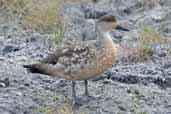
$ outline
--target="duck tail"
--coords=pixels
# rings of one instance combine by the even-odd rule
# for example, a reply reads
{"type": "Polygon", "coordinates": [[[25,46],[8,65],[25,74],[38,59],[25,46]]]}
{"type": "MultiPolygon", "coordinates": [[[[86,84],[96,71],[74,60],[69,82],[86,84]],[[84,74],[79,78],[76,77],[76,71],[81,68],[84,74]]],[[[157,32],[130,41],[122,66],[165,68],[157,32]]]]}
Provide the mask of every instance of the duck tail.
{"type": "Polygon", "coordinates": [[[23,67],[27,69],[27,71],[31,72],[32,73],[37,73],[44,74],[48,75],[48,73],[46,69],[46,65],[44,64],[39,63],[37,64],[27,65],[23,65],[23,67]]]}

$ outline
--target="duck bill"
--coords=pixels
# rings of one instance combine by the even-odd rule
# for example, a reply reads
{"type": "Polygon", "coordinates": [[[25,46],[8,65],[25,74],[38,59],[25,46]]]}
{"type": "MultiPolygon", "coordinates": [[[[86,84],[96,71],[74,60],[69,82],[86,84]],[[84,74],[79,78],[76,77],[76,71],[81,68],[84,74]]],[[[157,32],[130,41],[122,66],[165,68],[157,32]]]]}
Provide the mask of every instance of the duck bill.
{"type": "Polygon", "coordinates": [[[116,25],[118,26],[114,29],[119,30],[126,31],[130,31],[130,30],[120,25],[116,25]]]}

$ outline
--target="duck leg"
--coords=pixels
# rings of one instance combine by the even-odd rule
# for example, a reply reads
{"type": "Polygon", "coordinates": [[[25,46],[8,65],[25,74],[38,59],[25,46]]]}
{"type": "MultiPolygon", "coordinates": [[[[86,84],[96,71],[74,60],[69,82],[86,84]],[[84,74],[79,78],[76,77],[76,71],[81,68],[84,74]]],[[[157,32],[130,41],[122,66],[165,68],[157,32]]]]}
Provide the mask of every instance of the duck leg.
{"type": "Polygon", "coordinates": [[[88,81],[86,80],[84,81],[85,89],[85,95],[88,96],[89,96],[88,87],[88,81]]]}
{"type": "Polygon", "coordinates": [[[88,87],[88,80],[86,80],[84,81],[85,87],[85,95],[87,98],[87,100],[96,100],[101,98],[99,97],[92,96],[89,94],[88,87]]]}
{"type": "Polygon", "coordinates": [[[76,93],[75,88],[76,82],[74,81],[72,81],[72,97],[75,102],[76,100],[76,93]]]}

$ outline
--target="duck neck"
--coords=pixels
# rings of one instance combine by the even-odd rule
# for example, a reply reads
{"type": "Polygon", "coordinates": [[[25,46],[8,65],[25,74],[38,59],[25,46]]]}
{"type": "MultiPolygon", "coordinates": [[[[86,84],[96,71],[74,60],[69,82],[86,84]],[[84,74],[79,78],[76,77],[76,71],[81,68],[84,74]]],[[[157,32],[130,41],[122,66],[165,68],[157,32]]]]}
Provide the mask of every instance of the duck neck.
{"type": "Polygon", "coordinates": [[[96,45],[97,49],[101,50],[102,49],[106,47],[113,46],[111,47],[115,47],[115,45],[109,32],[102,32],[98,31],[97,33],[98,35],[96,45]]]}
{"type": "Polygon", "coordinates": [[[113,42],[112,37],[109,32],[104,31],[100,30],[97,29],[97,35],[98,33],[97,42],[99,42],[103,43],[108,42],[113,42]]]}

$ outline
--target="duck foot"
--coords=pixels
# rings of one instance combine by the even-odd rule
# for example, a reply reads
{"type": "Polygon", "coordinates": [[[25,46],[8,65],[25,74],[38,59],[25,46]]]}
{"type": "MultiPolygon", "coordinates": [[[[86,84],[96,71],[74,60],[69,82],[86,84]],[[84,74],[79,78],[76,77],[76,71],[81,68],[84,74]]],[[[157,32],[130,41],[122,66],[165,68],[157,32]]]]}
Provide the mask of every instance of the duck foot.
{"type": "Polygon", "coordinates": [[[72,101],[72,105],[74,109],[79,108],[79,107],[84,105],[85,104],[89,103],[91,101],[98,100],[102,98],[103,97],[97,96],[93,96],[87,95],[89,96],[85,95],[83,95],[78,97],[72,101]]]}
{"type": "Polygon", "coordinates": [[[75,108],[77,108],[81,106],[87,102],[87,100],[80,97],[79,99],[78,97],[72,101],[72,106],[75,108]]]}

